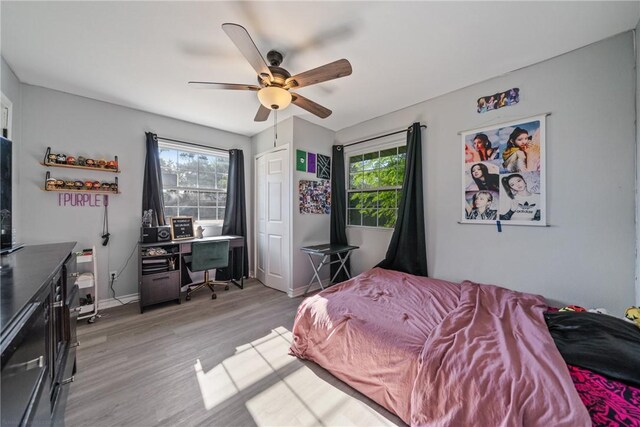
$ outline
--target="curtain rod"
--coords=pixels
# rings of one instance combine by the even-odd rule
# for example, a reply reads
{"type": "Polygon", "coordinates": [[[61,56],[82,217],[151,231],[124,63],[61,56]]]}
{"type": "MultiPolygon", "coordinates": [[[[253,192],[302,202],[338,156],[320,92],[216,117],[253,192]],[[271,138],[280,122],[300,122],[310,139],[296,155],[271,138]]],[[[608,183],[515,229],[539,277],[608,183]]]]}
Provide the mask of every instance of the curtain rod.
{"type": "Polygon", "coordinates": [[[230,149],[226,149],[199,144],[186,141],[157,136],[157,139],[160,140],[166,141],[175,142],[188,145],[200,147],[210,149],[218,150],[228,152],[229,150],[230,149]]]}
{"type": "MultiPolygon", "coordinates": [[[[347,147],[358,144],[378,139],[397,134],[404,132],[405,132],[412,127],[411,126],[406,129],[404,129],[389,133],[386,134],[373,137],[363,140],[347,144],[344,144],[343,147],[347,147]]],[[[425,125],[420,125],[420,128],[427,128],[427,126],[425,125]]]]}

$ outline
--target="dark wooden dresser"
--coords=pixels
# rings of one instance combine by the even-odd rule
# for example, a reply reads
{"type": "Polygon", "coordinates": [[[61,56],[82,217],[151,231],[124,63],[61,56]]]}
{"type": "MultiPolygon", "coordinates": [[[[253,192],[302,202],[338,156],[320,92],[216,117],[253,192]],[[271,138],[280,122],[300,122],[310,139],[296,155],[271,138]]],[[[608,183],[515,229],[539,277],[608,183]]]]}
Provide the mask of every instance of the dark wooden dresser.
{"type": "Polygon", "coordinates": [[[75,283],[76,269],[74,249],[75,242],[27,246],[11,254],[3,255],[0,260],[1,394],[1,426],[58,425],[64,424],[64,410],[69,384],[75,373],[76,345],[76,324],[78,312],[78,289],[75,283]]]}

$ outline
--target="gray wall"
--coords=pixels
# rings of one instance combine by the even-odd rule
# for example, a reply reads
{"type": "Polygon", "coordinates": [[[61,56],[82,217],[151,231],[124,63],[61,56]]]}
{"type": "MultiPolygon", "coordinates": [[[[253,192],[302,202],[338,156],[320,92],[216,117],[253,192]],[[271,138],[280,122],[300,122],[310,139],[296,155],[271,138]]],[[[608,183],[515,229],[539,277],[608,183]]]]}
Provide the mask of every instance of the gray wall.
{"type": "MultiPolygon", "coordinates": [[[[605,307],[618,316],[634,299],[634,249],[636,244],[634,218],[635,157],[635,85],[634,34],[628,32],[567,54],[340,131],[336,135],[337,142],[344,143],[406,127],[416,120],[428,125],[423,134],[423,154],[428,263],[431,276],[456,281],[466,279],[505,286],[513,289],[542,294],[557,303],[573,303],[591,307],[605,307]],[[461,206],[461,144],[458,132],[535,115],[551,112],[547,120],[547,202],[549,227],[508,226],[499,234],[493,225],[459,225],[461,206]],[[521,99],[518,105],[483,114],[476,113],[475,102],[478,97],[512,88],[520,87],[521,99]]],[[[348,228],[350,243],[362,246],[352,256],[355,274],[371,267],[383,257],[390,237],[389,233],[356,228],[348,228]]]]}
{"type": "MultiPolygon", "coordinates": [[[[252,194],[252,173],[251,146],[247,137],[111,104],[30,85],[22,85],[23,113],[22,151],[19,163],[20,167],[23,222],[22,236],[25,242],[31,244],[64,241],[78,241],[78,248],[97,246],[99,300],[113,297],[107,288],[108,271],[124,269],[115,287],[116,296],[137,294],[137,256],[134,252],[139,236],[145,151],[145,130],[163,136],[223,148],[238,148],[244,150],[247,194],[252,194]],[[118,176],[121,194],[111,196],[108,209],[110,240],[108,247],[101,246],[103,209],[94,207],[58,207],[58,193],[42,191],[45,175],[47,169],[39,164],[48,145],[55,152],[63,152],[95,158],[119,156],[119,165],[122,172],[118,176]]],[[[49,168],[53,176],[76,179],[89,178],[112,181],[115,175],[105,172],[49,168]]],[[[247,197],[248,213],[252,210],[251,198],[247,197]]],[[[251,237],[252,225],[248,222],[251,237]]]]}

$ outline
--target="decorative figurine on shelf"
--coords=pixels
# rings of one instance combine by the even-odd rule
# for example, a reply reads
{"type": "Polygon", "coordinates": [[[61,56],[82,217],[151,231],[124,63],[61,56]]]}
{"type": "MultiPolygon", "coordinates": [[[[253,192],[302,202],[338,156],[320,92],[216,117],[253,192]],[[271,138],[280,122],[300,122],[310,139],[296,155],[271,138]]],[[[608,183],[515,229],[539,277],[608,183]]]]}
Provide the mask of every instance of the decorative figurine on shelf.
{"type": "Polygon", "coordinates": [[[51,152],[48,156],[47,161],[48,159],[48,163],[56,163],[57,161],[57,156],[59,155],[52,153],[51,152]]]}
{"type": "Polygon", "coordinates": [[[56,162],[59,164],[65,164],[66,162],[66,155],[64,154],[58,154],[56,158],[56,162]]]}
{"type": "Polygon", "coordinates": [[[109,160],[111,161],[108,161],[106,166],[108,169],[117,170],[117,163],[113,160],[109,160]]]}
{"type": "Polygon", "coordinates": [[[96,162],[98,167],[103,168],[105,168],[107,163],[104,159],[101,159],[96,162]]]}
{"type": "Polygon", "coordinates": [[[79,156],[76,161],[77,165],[82,166],[86,166],[86,158],[82,156],[79,156]]]}
{"type": "Polygon", "coordinates": [[[55,178],[51,178],[46,180],[46,189],[49,190],[55,190],[56,188],[56,180],[55,178]]]}
{"type": "Polygon", "coordinates": [[[76,181],[75,182],[75,189],[78,190],[82,190],[84,185],[83,181],[78,180],[76,181]]]}
{"type": "Polygon", "coordinates": [[[103,182],[101,185],[101,190],[104,191],[110,191],[110,183],[106,182],[103,182]]]}
{"type": "Polygon", "coordinates": [[[96,190],[100,190],[101,186],[100,182],[98,181],[94,181],[93,184],[93,189],[96,190]]]}
{"type": "Polygon", "coordinates": [[[95,167],[95,161],[92,159],[86,159],[85,164],[86,166],[91,167],[95,167]]]}
{"type": "Polygon", "coordinates": [[[75,165],[76,163],[76,158],[72,156],[68,156],[66,160],[66,164],[71,165],[75,165]]]}
{"type": "Polygon", "coordinates": [[[151,227],[152,225],[152,221],[153,211],[154,210],[151,209],[143,211],[142,220],[142,226],[145,227],[151,227]]]}
{"type": "Polygon", "coordinates": [[[64,180],[58,179],[56,179],[56,188],[60,189],[64,187],[65,183],[64,180]]]}
{"type": "Polygon", "coordinates": [[[115,183],[111,183],[110,186],[111,191],[115,192],[116,194],[118,191],[118,184],[114,182],[115,183]]]}
{"type": "Polygon", "coordinates": [[[75,181],[69,180],[65,182],[65,187],[69,189],[71,189],[75,188],[75,181]]]}
{"type": "Polygon", "coordinates": [[[198,227],[195,231],[196,238],[203,238],[203,236],[204,228],[202,226],[198,226],[198,227]]]}
{"type": "Polygon", "coordinates": [[[88,190],[92,189],[93,185],[93,182],[89,180],[85,181],[84,185],[88,190]]]}

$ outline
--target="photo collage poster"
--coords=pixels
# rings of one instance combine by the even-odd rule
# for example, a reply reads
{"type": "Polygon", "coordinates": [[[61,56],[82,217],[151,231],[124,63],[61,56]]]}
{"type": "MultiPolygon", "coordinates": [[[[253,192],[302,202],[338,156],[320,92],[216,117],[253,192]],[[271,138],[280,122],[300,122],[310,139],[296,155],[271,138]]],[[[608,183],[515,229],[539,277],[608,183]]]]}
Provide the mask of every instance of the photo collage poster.
{"type": "Polygon", "coordinates": [[[546,226],[545,141],[545,114],[513,122],[462,132],[463,153],[462,184],[462,223],[494,224],[499,220],[501,224],[546,226]]]}
{"type": "Polygon", "coordinates": [[[299,198],[300,214],[330,214],[331,204],[331,190],[330,181],[324,180],[317,181],[311,180],[299,180],[299,198]]]}

